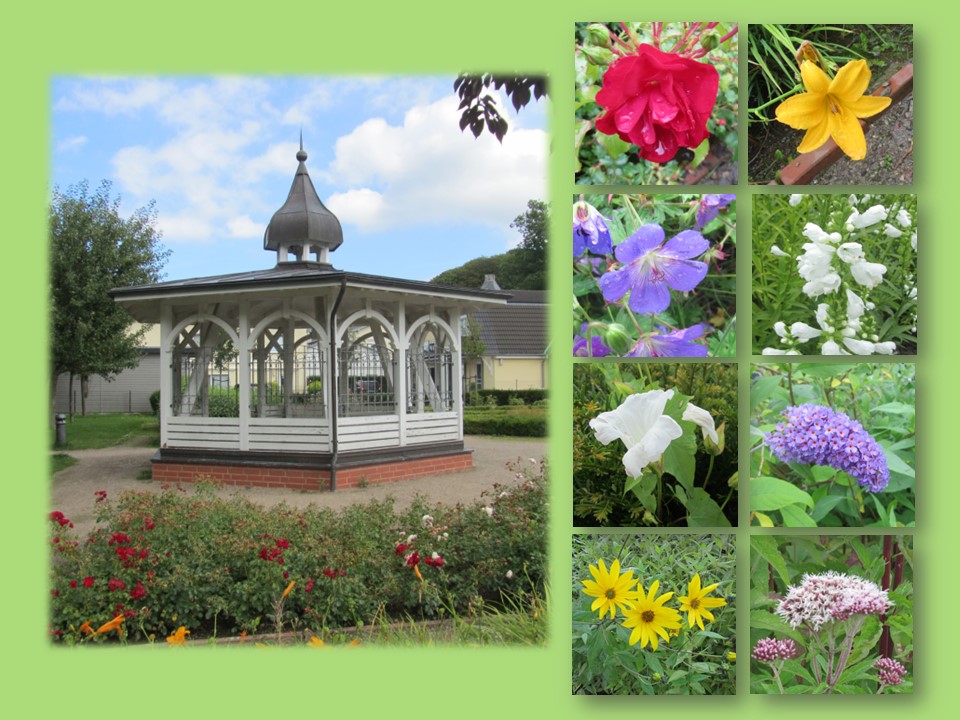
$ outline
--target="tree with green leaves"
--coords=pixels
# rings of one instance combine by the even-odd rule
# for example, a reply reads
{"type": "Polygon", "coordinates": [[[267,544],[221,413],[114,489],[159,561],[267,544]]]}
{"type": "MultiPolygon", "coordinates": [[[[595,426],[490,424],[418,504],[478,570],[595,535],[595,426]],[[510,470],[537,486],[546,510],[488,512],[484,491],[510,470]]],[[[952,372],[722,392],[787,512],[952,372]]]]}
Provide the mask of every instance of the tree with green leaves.
{"type": "Polygon", "coordinates": [[[146,328],[131,330],[131,318],[109,295],[111,288],[156,282],[169,252],[160,245],[160,232],[156,227],[157,213],[153,202],[136,210],[127,219],[120,215],[120,197],[111,198],[111,182],[103,181],[93,193],[84,181],[63,191],[55,187],[50,206],[50,351],[52,389],[56,387],[57,378],[64,373],[81,380],[84,415],[87,379],[95,375],[108,379],[125,369],[135,367],[139,361],[139,350],[146,328]]]}
{"type": "Polygon", "coordinates": [[[510,226],[521,233],[522,239],[518,246],[502,254],[477,258],[433,277],[433,282],[464,287],[480,287],[486,275],[495,274],[501,288],[512,290],[544,290],[546,286],[546,252],[549,229],[549,204],[539,200],[530,200],[524,213],[516,217],[510,226]]]}

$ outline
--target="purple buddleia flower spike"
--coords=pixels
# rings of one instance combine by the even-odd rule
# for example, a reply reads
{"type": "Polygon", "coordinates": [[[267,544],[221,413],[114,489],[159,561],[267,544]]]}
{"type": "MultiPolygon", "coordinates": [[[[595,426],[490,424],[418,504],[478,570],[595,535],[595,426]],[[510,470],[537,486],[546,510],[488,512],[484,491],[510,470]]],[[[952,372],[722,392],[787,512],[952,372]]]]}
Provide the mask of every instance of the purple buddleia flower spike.
{"type": "Polygon", "coordinates": [[[776,457],[783,461],[829,466],[847,473],[869,492],[880,492],[889,484],[889,468],[883,449],[859,423],[841,412],[836,412],[826,407],[810,404],[802,404],[786,408],[781,415],[784,421],[778,424],[775,430],[766,435],[766,442],[776,457]]]}

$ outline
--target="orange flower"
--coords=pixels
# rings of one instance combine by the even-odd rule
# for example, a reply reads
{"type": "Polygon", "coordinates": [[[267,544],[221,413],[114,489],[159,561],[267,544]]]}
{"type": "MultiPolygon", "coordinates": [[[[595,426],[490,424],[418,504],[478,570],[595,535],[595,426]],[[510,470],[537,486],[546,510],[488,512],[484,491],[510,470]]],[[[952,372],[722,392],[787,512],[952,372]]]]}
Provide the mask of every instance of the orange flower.
{"type": "Polygon", "coordinates": [[[241,643],[245,642],[247,637],[247,631],[245,628],[240,634],[239,638],[241,643]]]}
{"type": "Polygon", "coordinates": [[[112,620],[99,627],[94,634],[103,634],[115,630],[119,632],[121,624],[125,621],[124,615],[118,615],[112,620]]]}
{"type": "Polygon", "coordinates": [[[414,565],[413,568],[416,575],[418,579],[422,582],[424,580],[422,575],[417,565],[414,565]]]}
{"type": "Polygon", "coordinates": [[[361,643],[360,639],[353,639],[348,645],[348,647],[356,647],[360,645],[361,643]]]}
{"type": "Polygon", "coordinates": [[[281,599],[285,599],[290,593],[294,587],[296,583],[295,581],[291,581],[283,592],[281,598],[281,599]]]}
{"type": "Polygon", "coordinates": [[[186,640],[186,635],[191,633],[184,626],[180,626],[174,633],[166,638],[167,642],[172,645],[183,645],[186,640]]]}
{"type": "Polygon", "coordinates": [[[325,647],[325,644],[323,640],[313,635],[310,640],[307,644],[311,647],[325,647]]]}
{"type": "Polygon", "coordinates": [[[91,626],[89,621],[86,621],[80,626],[79,631],[85,634],[94,634],[95,632],[91,626]]]}

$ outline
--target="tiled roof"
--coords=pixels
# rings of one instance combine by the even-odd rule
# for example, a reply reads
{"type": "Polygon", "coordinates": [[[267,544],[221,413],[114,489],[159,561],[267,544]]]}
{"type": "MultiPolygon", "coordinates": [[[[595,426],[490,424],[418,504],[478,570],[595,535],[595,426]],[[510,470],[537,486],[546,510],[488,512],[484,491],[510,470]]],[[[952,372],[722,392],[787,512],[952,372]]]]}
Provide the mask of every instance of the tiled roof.
{"type": "Polygon", "coordinates": [[[480,339],[485,346],[485,355],[502,356],[545,356],[548,343],[547,330],[547,314],[546,291],[515,290],[510,292],[513,296],[506,305],[480,311],[472,314],[480,326],[480,339]]]}

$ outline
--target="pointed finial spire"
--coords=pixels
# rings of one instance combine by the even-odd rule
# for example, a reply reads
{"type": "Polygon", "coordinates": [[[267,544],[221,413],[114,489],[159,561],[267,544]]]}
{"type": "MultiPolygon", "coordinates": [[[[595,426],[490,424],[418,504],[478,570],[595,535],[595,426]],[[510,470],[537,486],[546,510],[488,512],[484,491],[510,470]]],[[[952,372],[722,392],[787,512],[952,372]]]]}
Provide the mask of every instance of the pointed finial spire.
{"type": "Polygon", "coordinates": [[[302,128],[300,131],[300,145],[298,153],[296,155],[297,160],[300,162],[304,162],[308,158],[307,154],[304,150],[303,145],[303,139],[302,128]]]}

